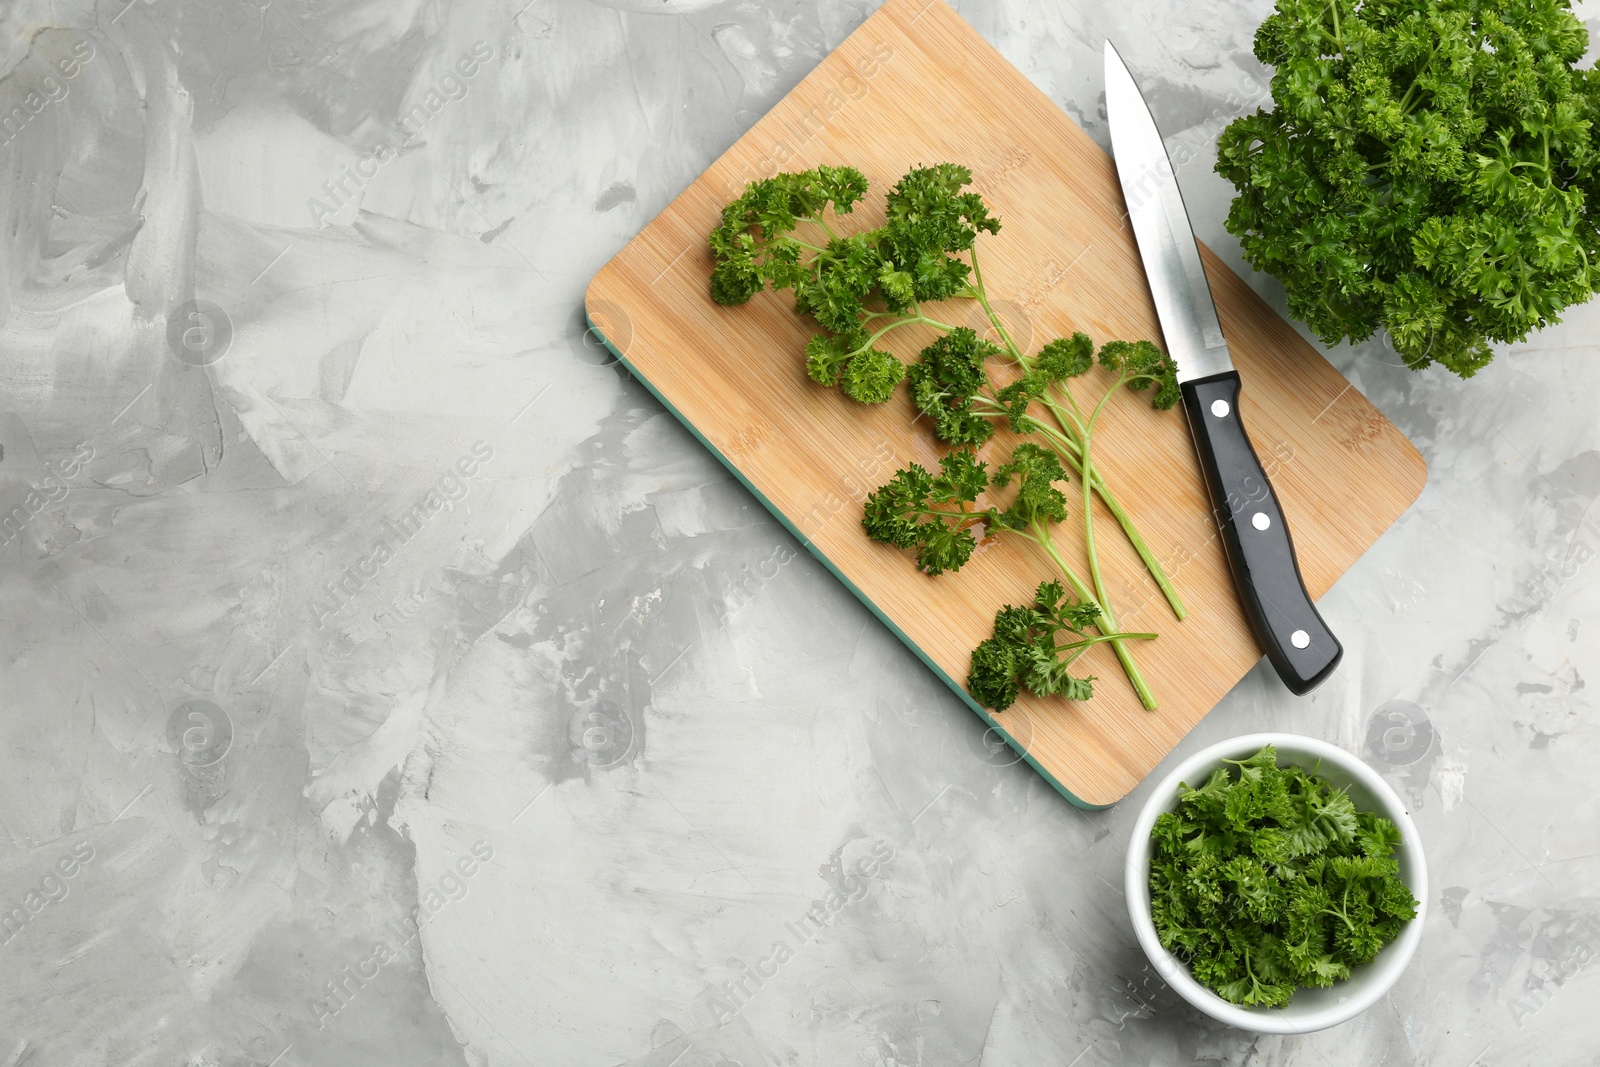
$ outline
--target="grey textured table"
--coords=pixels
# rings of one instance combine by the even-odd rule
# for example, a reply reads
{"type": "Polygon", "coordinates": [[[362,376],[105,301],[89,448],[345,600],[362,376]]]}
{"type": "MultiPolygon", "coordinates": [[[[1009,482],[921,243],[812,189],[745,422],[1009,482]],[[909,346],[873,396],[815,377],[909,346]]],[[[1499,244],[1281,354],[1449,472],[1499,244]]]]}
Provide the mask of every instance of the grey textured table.
{"type": "MultiPolygon", "coordinates": [[[[590,275],[859,21],[871,4],[525,0],[10,0],[0,11],[0,209],[7,232],[0,258],[0,626],[0,1065],[803,1065],[1264,1064],[1593,1065],[1600,1047],[1600,788],[1595,711],[1600,475],[1598,304],[1504,354],[1473,382],[1406,370],[1377,342],[1329,355],[1427,453],[1432,475],[1421,501],[1323,601],[1349,652],[1338,674],[1310,699],[1291,699],[1265,667],[1253,671],[1177,751],[1257,728],[1308,732],[1365,755],[1413,802],[1436,889],[1421,951],[1392,995],[1351,1024],[1305,1038],[1261,1038],[1215,1026],[1185,1007],[1145,969],[1121,900],[1123,838],[1145,789],[1107,813],[1079,812],[983,737],[976,719],[583,334],[579,299],[590,275]]],[[[1264,3],[963,3],[962,14],[1103,143],[1098,47],[1111,34],[1151,92],[1202,238],[1237,261],[1210,146],[1225,121],[1263,99],[1249,40],[1264,3]]]]}

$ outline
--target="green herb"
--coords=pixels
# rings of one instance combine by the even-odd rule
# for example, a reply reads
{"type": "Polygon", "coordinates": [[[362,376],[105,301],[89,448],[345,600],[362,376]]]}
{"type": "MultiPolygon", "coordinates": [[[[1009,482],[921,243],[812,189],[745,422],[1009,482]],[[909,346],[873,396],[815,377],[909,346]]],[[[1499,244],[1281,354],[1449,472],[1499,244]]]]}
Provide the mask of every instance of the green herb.
{"type": "Polygon", "coordinates": [[[807,347],[807,371],[820,384],[839,385],[850,398],[867,403],[882,402],[904,375],[904,364],[873,345],[890,330],[916,322],[953,329],[916,311],[920,302],[943,300],[965,292],[971,267],[954,253],[972,249],[978,230],[996,233],[999,227],[978,194],[959,191],[972,177],[966,168],[943,164],[911,171],[887,196],[887,220],[883,227],[841,237],[826,220],[830,203],[836,214],[849,214],[865,192],[868,182],[855,168],[822,166],[812,171],[784,173],[749,183],[742,195],[724,208],[721,224],[708,239],[716,258],[711,285],[712,298],[724,305],[742,304],[769,283],[774,289],[794,289],[797,313],[810,314],[829,332],[816,336],[807,347]],[[868,311],[867,302],[880,297],[885,310],[868,311]],[[801,221],[813,225],[804,238],[795,232],[801,221]]]}
{"type": "Polygon", "coordinates": [[[1407,365],[1419,369],[1435,361],[1465,378],[1491,361],[1490,341],[1515,342],[1590,296],[1599,280],[1600,234],[1589,212],[1600,191],[1593,118],[1600,103],[1600,75],[1573,67],[1585,54],[1588,33],[1564,0],[1280,0],[1255,37],[1256,58],[1277,68],[1271,84],[1275,108],[1235,119],[1220,136],[1217,170],[1238,188],[1226,228],[1241,239],[1246,260],[1283,281],[1290,310],[1327,343],[1365,339],[1384,326],[1407,365]]]}
{"type": "Polygon", "coordinates": [[[931,576],[958,569],[967,562],[978,543],[971,529],[982,524],[995,525],[998,513],[995,509],[975,510],[969,507],[989,485],[986,462],[978,461],[970,451],[955,451],[942,458],[940,475],[935,476],[917,463],[901,470],[886,484],[874,491],[865,502],[863,524],[871,538],[902,548],[915,548],[918,567],[931,576]]]}
{"type": "Polygon", "coordinates": [[[1000,712],[1009,707],[1024,688],[1040,696],[1061,696],[1070,700],[1086,700],[1092,696],[1094,676],[1076,677],[1069,672],[1075,660],[1092,645],[1114,639],[1154,639],[1156,634],[1089,635],[1086,630],[1100,622],[1100,609],[1095,603],[1068,598],[1060,582],[1048,581],[1039,584],[1032,605],[1021,607],[1005,606],[995,615],[993,636],[980,643],[973,651],[967,686],[978,701],[1000,712]],[[1070,640],[1058,645],[1057,638],[1065,633],[1070,640]]]}
{"type": "MultiPolygon", "coordinates": [[[[1085,633],[1087,628],[1102,624],[1103,612],[1083,581],[1061,557],[1049,528],[1068,517],[1067,498],[1053,483],[1067,478],[1054,452],[1023,442],[990,478],[986,463],[969,450],[952,451],[943,458],[937,476],[915,463],[897,472],[889,482],[872,493],[865,504],[863,524],[871,538],[903,548],[915,548],[918,567],[932,576],[962,568],[978,545],[974,529],[984,529],[987,538],[1015,535],[1040,545],[1061,568],[1080,598],[1069,600],[1059,581],[1040,583],[1032,607],[1004,607],[995,615],[993,635],[974,648],[967,688],[984,705],[1003,712],[1024,688],[1038,695],[1085,701],[1092,695],[1093,678],[1071,676],[1071,664],[1094,643],[1156,638],[1156,633],[1085,633]],[[989,488],[1008,489],[1015,483],[1015,492],[1007,508],[972,506],[989,488]],[[1078,638],[1058,646],[1055,638],[1064,631],[1078,638]]],[[[1141,674],[1134,665],[1128,674],[1142,700],[1151,699],[1141,674]]]]}
{"type": "Polygon", "coordinates": [[[1300,767],[1278,767],[1275,749],[1269,745],[1245,760],[1224,762],[1200,788],[1181,787],[1177,810],[1160,815],[1153,826],[1150,868],[1151,915],[1162,946],[1187,962],[1196,979],[1232,1003],[1273,1008],[1287,1004],[1297,987],[1325,987],[1350,976],[1351,968],[1371,961],[1416,913],[1417,902],[1401,880],[1392,854],[1402,838],[1394,823],[1379,815],[1357,811],[1348,794],[1300,767]]]}
{"type": "Polygon", "coordinates": [[[806,371],[811,378],[863,403],[883,402],[906,377],[913,401],[942,441],[955,447],[938,478],[918,466],[902,471],[869,500],[864,525],[876,539],[915,550],[918,566],[931,575],[961,568],[974,551],[978,526],[989,536],[1010,529],[1043,546],[1083,602],[1094,606],[1098,623],[1146,708],[1156,704],[1116,626],[1093,537],[1096,496],[1116,519],[1179,620],[1187,613],[1172,584],[1093,464],[1092,441],[1098,416],[1119,388],[1148,389],[1157,408],[1171,408],[1178,398],[1175,366],[1150,342],[1111,342],[1100,349],[1099,364],[1110,374],[1110,387],[1096,399],[1080,401],[1069,383],[1095,365],[1094,343],[1083,333],[1051,341],[1032,355],[1023,352],[995,313],[978,264],[976,242],[979,233],[998,234],[1000,224],[977,193],[963,191],[972,179],[967,167],[940,164],[911,170],[886,194],[884,226],[842,236],[827,215],[849,214],[865,192],[866,180],[850,168],[825,168],[754,181],[727,209],[709,241],[717,259],[711,293],[720,304],[741,304],[765,285],[795,291],[796,311],[810,314],[823,329],[806,346],[806,371]],[[1066,480],[1068,469],[1080,478],[1088,583],[1072,572],[1044,527],[1065,517],[1065,496],[1050,483],[1066,480]],[[1020,446],[998,466],[993,484],[970,450],[985,446],[1000,423],[1044,442],[1020,446]],[[1001,343],[985,340],[970,328],[954,326],[925,305],[956,298],[978,301],[1001,343]],[[922,350],[909,369],[878,344],[887,334],[906,326],[925,326],[943,334],[922,350]],[[989,484],[1002,488],[1012,476],[1023,478],[1016,501],[1005,511],[972,507],[989,484]],[[1015,517],[1032,492],[1060,499],[1061,516],[1022,521],[1015,517]]]}

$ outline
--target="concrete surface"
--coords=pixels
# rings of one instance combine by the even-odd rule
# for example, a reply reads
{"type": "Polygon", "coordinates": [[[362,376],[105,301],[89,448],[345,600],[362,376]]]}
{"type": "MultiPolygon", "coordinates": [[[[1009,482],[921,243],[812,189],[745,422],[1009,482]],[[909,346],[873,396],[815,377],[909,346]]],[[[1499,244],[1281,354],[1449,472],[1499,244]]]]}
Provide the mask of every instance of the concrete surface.
{"type": "MultiPolygon", "coordinates": [[[[0,557],[0,986],[0,1065],[810,1065],[1259,1064],[1594,1065],[1600,1044],[1600,757],[1595,710],[1600,470],[1598,304],[1506,353],[1472,382],[1404,370],[1380,342],[1329,355],[1425,452],[1432,470],[1424,497],[1323,602],[1349,649],[1342,669],[1310,699],[1296,700],[1258,666],[1176,752],[1254,729],[1303,731],[1362,754],[1412,800],[1437,890],[1420,953],[1392,996],[1350,1024],[1305,1038],[1254,1038],[1189,1012],[1145,967],[1122,906],[1122,845],[1144,790],[1107,813],[1081,813],[983,736],[979,722],[583,334],[579,300],[592,273],[871,11],[872,3],[675,0],[10,0],[0,12],[0,87],[11,122],[0,150],[0,511],[13,516],[0,557]]],[[[1238,261],[1209,147],[1224,123],[1261,99],[1250,40],[1265,3],[971,0],[961,13],[1103,143],[1098,50],[1110,34],[1151,92],[1202,237],[1238,261]]]]}

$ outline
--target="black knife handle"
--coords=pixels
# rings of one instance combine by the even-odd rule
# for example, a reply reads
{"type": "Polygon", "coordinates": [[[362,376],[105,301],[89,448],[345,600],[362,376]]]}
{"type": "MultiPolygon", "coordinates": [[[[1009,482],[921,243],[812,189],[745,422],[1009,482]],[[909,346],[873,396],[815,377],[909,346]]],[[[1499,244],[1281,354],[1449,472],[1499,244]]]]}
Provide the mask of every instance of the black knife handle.
{"type": "Polygon", "coordinates": [[[1183,401],[1238,593],[1257,638],[1285,685],[1298,696],[1309,692],[1325,680],[1341,660],[1343,649],[1314,607],[1301,576],[1292,543],[1277,497],[1242,424],[1239,410],[1240,376],[1231,371],[1182,384],[1183,401]]]}

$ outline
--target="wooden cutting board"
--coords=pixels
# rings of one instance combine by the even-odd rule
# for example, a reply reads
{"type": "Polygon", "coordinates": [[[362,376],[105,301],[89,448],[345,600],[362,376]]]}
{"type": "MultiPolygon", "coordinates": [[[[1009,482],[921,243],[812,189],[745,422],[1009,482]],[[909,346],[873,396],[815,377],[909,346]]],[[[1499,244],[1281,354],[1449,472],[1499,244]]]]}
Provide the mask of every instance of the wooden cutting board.
{"type": "MultiPolygon", "coordinates": [[[[722,308],[709,299],[707,237],[723,207],[751,178],[828,163],[856,165],[873,185],[849,226],[881,225],[883,192],[911,166],[951,160],[973,168],[976,187],[1004,222],[999,235],[978,238],[986,286],[1025,348],[1082,328],[1097,341],[1161,336],[1112,161],[1084,132],[940,0],[889,0],[601,270],[586,292],[587,315],[615,353],[833,571],[937,673],[1071,801],[1088,808],[1109,805],[1127,794],[1261,657],[1238,603],[1181,410],[1154,412],[1138,394],[1124,394],[1111,405],[1096,436],[1096,456],[1106,479],[1176,583],[1191,613],[1178,623],[1111,518],[1103,513],[1096,529],[1110,596],[1123,630],[1158,630],[1160,639],[1133,646],[1161,707],[1145,712],[1104,645],[1084,660],[1099,680],[1091,702],[1024,698],[1003,714],[989,715],[963,688],[972,647],[991,632],[994,611],[1004,603],[1024,603],[1052,568],[1036,547],[1002,541],[982,548],[960,573],[931,578],[917,572],[907,554],[870,541],[859,526],[864,496],[910,460],[935,469],[941,449],[902,389],[887,405],[861,406],[806,379],[802,350],[815,325],[793,314],[791,294],[762,293],[742,307],[722,308]]],[[[1242,416],[1279,494],[1312,596],[1320,597],[1421,493],[1426,464],[1402,434],[1214,255],[1202,250],[1221,321],[1243,381],[1242,416]]],[[[907,360],[937,335],[920,327],[894,331],[888,347],[907,360]]],[[[938,315],[984,329],[971,301],[953,301],[938,315]]],[[[1082,560],[1075,491],[1074,509],[1058,538],[1082,560]]],[[[1335,632],[1360,624],[1337,616],[1327,619],[1335,632]]]]}

